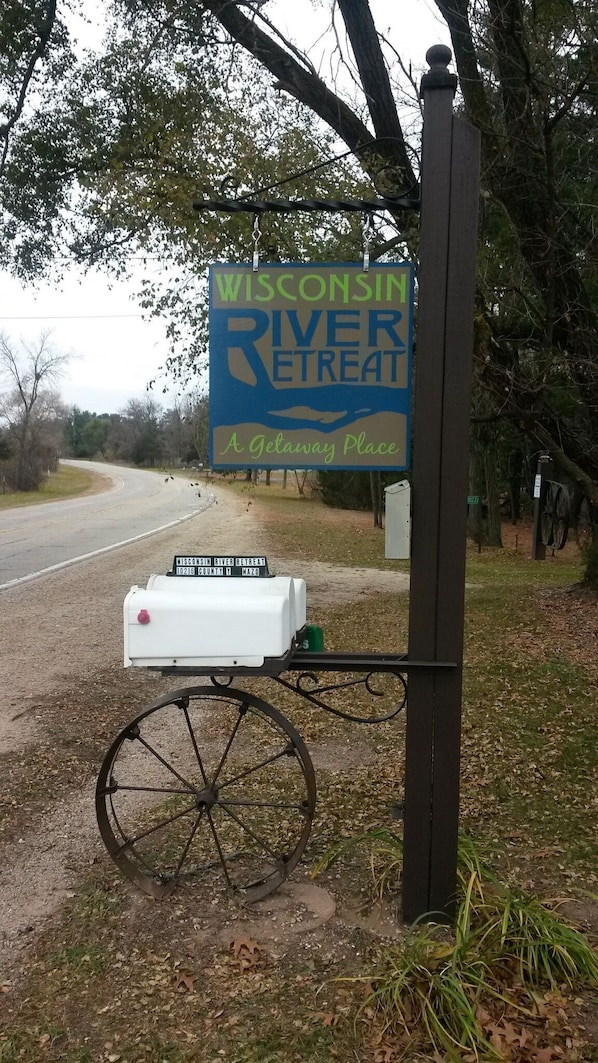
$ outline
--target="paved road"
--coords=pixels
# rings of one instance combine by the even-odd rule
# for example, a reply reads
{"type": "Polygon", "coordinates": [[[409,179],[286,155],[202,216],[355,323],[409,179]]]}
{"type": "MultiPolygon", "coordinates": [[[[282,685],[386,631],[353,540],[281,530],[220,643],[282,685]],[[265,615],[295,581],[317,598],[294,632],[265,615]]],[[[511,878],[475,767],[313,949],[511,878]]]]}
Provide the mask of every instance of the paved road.
{"type": "Polygon", "coordinates": [[[128,469],[101,463],[69,461],[73,465],[100,473],[111,481],[109,490],[79,498],[13,509],[0,512],[0,590],[81,558],[153,533],[157,530],[187,519],[207,508],[213,500],[211,491],[189,479],[180,477],[172,478],[153,471],[128,469]]]}

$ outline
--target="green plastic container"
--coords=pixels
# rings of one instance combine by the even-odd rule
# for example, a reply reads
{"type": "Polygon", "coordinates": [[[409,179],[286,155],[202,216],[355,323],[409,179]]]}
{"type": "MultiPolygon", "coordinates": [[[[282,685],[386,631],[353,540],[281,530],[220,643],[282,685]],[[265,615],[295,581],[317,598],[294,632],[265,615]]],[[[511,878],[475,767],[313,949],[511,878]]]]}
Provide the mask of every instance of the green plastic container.
{"type": "Polygon", "coordinates": [[[312,652],[322,652],[324,649],[324,637],[323,630],[320,626],[310,624],[306,626],[305,630],[306,636],[302,642],[298,645],[298,650],[312,652]]]}

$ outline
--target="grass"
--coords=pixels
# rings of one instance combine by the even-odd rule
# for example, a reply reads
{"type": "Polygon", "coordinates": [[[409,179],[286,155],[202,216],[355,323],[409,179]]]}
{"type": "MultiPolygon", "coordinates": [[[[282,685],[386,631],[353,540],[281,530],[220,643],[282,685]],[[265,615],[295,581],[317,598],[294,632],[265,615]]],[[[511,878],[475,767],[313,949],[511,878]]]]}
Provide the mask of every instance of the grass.
{"type": "MultiPolygon", "coordinates": [[[[217,481],[217,487],[234,493],[247,501],[247,505],[268,525],[271,541],[271,553],[287,558],[315,558],[326,563],[375,567],[393,571],[408,571],[409,563],[384,558],[384,530],[373,527],[372,513],[335,509],[322,505],[314,495],[299,496],[289,474],[288,487],[284,491],[279,481],[268,487],[263,483],[254,484],[228,478],[217,481]]],[[[580,581],[582,569],[577,549],[571,544],[562,552],[552,555],[548,550],[545,562],[530,563],[531,529],[530,524],[516,527],[505,526],[505,545],[503,550],[484,548],[480,554],[473,542],[467,545],[467,580],[495,587],[498,601],[504,589],[512,587],[558,587],[580,581]]]]}
{"type": "Polygon", "coordinates": [[[317,499],[309,495],[299,496],[289,474],[288,487],[284,491],[280,483],[273,483],[271,487],[246,483],[241,480],[224,480],[217,485],[247,500],[247,504],[267,525],[266,531],[270,540],[270,554],[292,558],[311,559],[334,564],[368,566],[390,570],[407,571],[407,562],[387,561],[384,557],[384,532],[374,528],[371,513],[332,509],[322,505],[317,499]]]}
{"type": "MultiPolygon", "coordinates": [[[[482,1059],[504,1060],[508,1043],[489,1037],[507,1018],[512,1029],[534,1019],[537,1010],[535,994],[560,990],[598,989],[598,954],[582,934],[536,896],[516,887],[508,888],[482,860],[471,839],[462,838],[458,855],[458,905],[454,929],[429,921],[413,930],[401,948],[387,951],[377,969],[367,977],[369,991],[363,1008],[376,1009],[384,1028],[410,1045],[433,1051],[441,1060],[482,1059]]],[[[377,830],[335,845],[318,864],[317,873],[334,865],[341,855],[364,845],[369,849],[375,890],[378,896],[398,887],[403,841],[392,831],[377,830]]]]}
{"type": "MultiPolygon", "coordinates": [[[[409,939],[406,953],[344,919],[344,908],[370,907],[373,879],[378,900],[396,910],[401,868],[400,825],[391,831],[390,806],[402,797],[405,719],[374,727],[359,727],[335,720],[267,680],[251,680],[246,687],[272,701],[298,727],[316,761],[319,803],[306,866],[292,877],[302,882],[326,850],[340,839],[377,831],[379,845],[367,851],[351,842],[340,844],[336,863],[316,879],[338,899],[338,916],[313,932],[280,927],[278,943],[243,910],[213,908],[210,896],[177,896],[158,905],[131,890],[103,854],[75,883],[64,911],[41,935],[28,965],[27,978],[3,994],[0,1063],[104,1063],[112,1057],[123,1063],[294,1063],[301,1060],[369,1063],[428,1060],[460,1052],[459,1058],[580,1061],[596,1060],[590,1034],[591,997],[577,982],[594,975],[592,953],[576,954],[579,937],[538,898],[551,895],[564,902],[557,909],[592,925],[598,888],[595,829],[597,805],[595,778],[596,600],[568,592],[582,571],[573,546],[543,563],[530,563],[522,533],[503,550],[468,553],[462,781],[462,827],[484,859],[462,848],[460,916],[455,937],[439,926],[409,939]],[[256,968],[241,971],[225,935],[240,923],[260,946],[256,968]],[[455,1004],[462,1018],[452,1027],[455,1004]]],[[[30,822],[42,821],[49,794],[36,795],[34,774],[63,780],[61,794],[90,775],[90,751],[104,750],[118,722],[140,710],[128,678],[114,669],[46,702],[43,716],[52,739],[32,756],[8,760],[3,799],[13,799],[6,818],[16,817],[25,798],[30,822]],[[84,719],[84,745],[65,744],[69,731],[78,734],[84,719]]],[[[383,533],[371,526],[371,515],[331,510],[262,485],[244,495],[266,525],[272,557],[305,559],[390,569],[406,567],[384,559],[383,533]]],[[[403,650],[407,639],[407,595],[388,593],[335,607],[310,608],[310,621],[324,625],[327,649],[403,650]]],[[[348,693],[351,711],[368,704],[362,687],[348,693]]],[[[153,684],[138,676],[137,698],[151,700],[153,684]]]]}
{"type": "Polygon", "coordinates": [[[50,474],[39,490],[30,492],[7,492],[0,495],[0,510],[9,509],[22,506],[38,505],[43,503],[62,500],[84,494],[93,488],[95,478],[92,473],[82,469],[60,464],[58,470],[50,474]]]}
{"type": "Polygon", "coordinates": [[[50,956],[50,961],[55,969],[67,968],[75,972],[82,971],[90,975],[98,975],[103,973],[105,969],[105,959],[100,948],[96,947],[90,947],[85,943],[74,945],[66,945],[50,956]]]}

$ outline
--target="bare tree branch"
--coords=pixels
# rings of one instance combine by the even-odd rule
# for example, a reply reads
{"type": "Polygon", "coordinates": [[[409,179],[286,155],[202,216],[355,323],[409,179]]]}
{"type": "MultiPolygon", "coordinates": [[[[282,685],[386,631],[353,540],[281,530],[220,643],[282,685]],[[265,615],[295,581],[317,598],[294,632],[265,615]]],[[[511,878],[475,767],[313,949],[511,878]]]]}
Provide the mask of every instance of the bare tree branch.
{"type": "Polygon", "coordinates": [[[478,65],[468,11],[469,5],[468,0],[436,0],[436,4],[449,29],[459,78],[460,87],[463,94],[467,112],[474,123],[487,135],[493,128],[492,116],[478,65]]]}
{"type": "Polygon", "coordinates": [[[390,81],[368,0],[337,0],[339,8],[345,24],[361,80],[377,139],[395,141],[398,153],[406,154],[403,134],[391,88],[390,81]]]}
{"type": "Polygon", "coordinates": [[[56,350],[49,342],[49,332],[43,332],[35,344],[22,343],[16,347],[5,332],[0,332],[0,383],[6,381],[9,387],[0,397],[0,421],[4,421],[8,429],[7,435],[11,451],[11,464],[10,477],[15,490],[31,490],[38,487],[48,468],[48,462],[57,458],[57,453],[50,454],[42,429],[60,399],[47,389],[59,379],[69,356],[56,350]]]}
{"type": "Polygon", "coordinates": [[[565,99],[562,104],[552,116],[547,121],[545,127],[545,134],[551,133],[559,122],[568,114],[575,101],[589,84],[592,74],[589,70],[579,81],[565,99]]]}
{"type": "MultiPolygon", "coordinates": [[[[328,87],[322,79],[299,63],[297,59],[258,26],[255,21],[246,17],[237,5],[227,0],[203,0],[203,8],[210,11],[226,31],[261,63],[276,79],[276,86],[288,92],[322,118],[345,142],[356,154],[376,185],[385,184],[389,170],[399,172],[402,189],[412,187],[416,181],[404,146],[400,124],[397,131],[395,125],[388,121],[379,127],[391,132],[374,135],[348,105],[328,87]]],[[[390,194],[387,186],[379,190],[390,194]]]]}

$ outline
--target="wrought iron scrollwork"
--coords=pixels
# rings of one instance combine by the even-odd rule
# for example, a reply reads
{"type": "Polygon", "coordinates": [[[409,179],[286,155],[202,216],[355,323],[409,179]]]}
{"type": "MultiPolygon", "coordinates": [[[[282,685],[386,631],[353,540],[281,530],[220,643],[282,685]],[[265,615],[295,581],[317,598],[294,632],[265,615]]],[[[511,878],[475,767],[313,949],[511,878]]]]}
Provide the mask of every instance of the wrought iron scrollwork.
{"type": "Polygon", "coordinates": [[[399,714],[405,706],[407,698],[407,680],[400,672],[380,671],[374,670],[351,678],[344,678],[339,681],[323,683],[316,673],[309,671],[301,672],[291,680],[277,676],[272,678],[287,689],[313,704],[342,719],[357,723],[372,724],[387,722],[399,714]],[[370,696],[378,698],[387,698],[392,695],[385,689],[377,689],[383,676],[390,676],[399,683],[399,698],[394,697],[392,710],[382,715],[370,716],[357,715],[343,710],[333,705],[328,700],[324,700],[321,696],[362,686],[370,696]]]}

